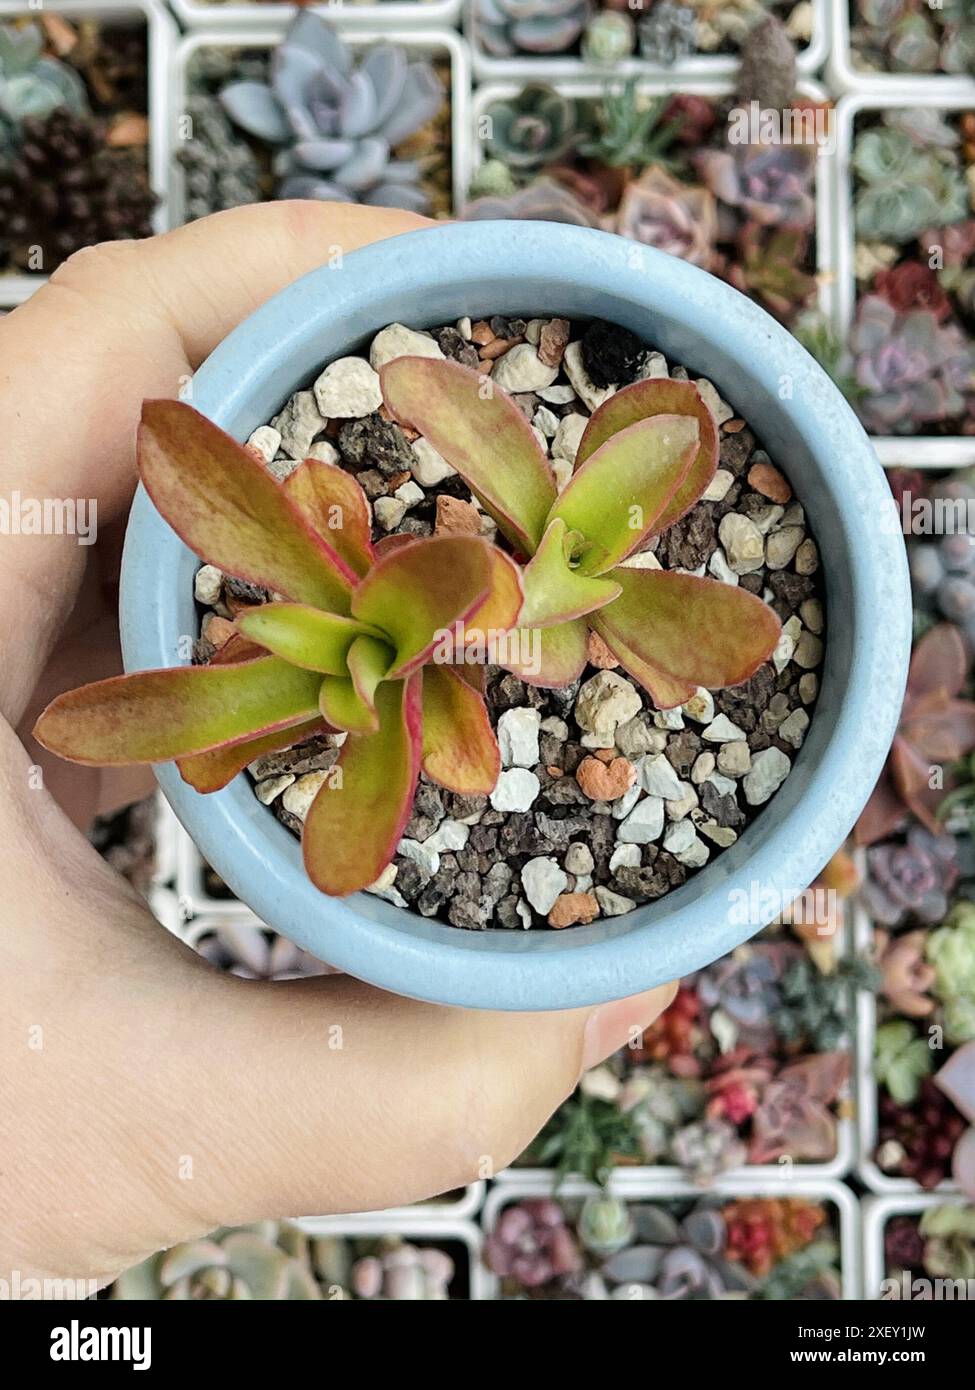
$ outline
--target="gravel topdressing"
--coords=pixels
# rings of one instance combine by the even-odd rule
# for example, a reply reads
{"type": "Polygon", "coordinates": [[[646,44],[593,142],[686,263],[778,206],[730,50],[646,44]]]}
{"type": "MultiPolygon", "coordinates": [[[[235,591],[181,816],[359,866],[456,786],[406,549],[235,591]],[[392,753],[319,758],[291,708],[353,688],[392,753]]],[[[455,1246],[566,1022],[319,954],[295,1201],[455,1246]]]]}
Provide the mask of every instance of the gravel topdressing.
{"type": "MultiPolygon", "coordinates": [[[[768,601],[784,625],[774,657],[741,686],[713,693],[702,689],[681,709],[659,712],[592,633],[588,665],[579,681],[563,689],[534,688],[496,667],[488,671],[486,699],[502,752],[502,773],[491,797],[457,795],[421,777],[410,822],[393,861],[371,890],[396,904],[468,929],[565,927],[625,913],[678,887],[735,841],[787,778],[813,715],[823,651],[824,613],[817,547],[788,480],[709,381],[697,381],[720,426],[720,469],[701,502],[628,564],[679,569],[740,585],[768,601]]],[[[688,377],[688,373],[617,326],[497,317],[475,323],[465,320],[424,333],[393,324],[377,335],[366,354],[329,363],[312,387],[295,394],[271,423],[256,430],[248,443],[281,479],[307,457],[327,459],[354,473],[372,503],[374,539],[389,534],[480,533],[494,540],[495,526],[477,507],[467,486],[426,442],[382,417],[376,368],[401,353],[447,356],[487,373],[517,400],[546,448],[560,487],[568,480],[587,416],[618,387],[642,376],[688,377]]],[[[319,736],[250,765],[256,795],[296,834],[344,736],[319,736]]],[[[268,595],[204,565],[196,577],[196,597],[205,610],[195,659],[205,662],[228,637],[235,603],[267,600],[268,595]]]]}

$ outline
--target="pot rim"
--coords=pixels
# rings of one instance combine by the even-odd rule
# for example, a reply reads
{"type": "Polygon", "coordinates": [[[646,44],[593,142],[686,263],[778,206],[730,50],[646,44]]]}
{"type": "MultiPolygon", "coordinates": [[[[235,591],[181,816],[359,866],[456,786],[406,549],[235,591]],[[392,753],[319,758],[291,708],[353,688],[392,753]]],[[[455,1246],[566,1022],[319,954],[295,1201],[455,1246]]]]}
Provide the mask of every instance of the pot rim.
{"type": "MultiPolygon", "coordinates": [[[[863,429],[835,386],[787,330],[738,292],[694,266],[611,234],[555,224],[498,221],[441,225],[374,244],[310,273],[271,299],[232,332],[199,369],[191,384],[192,404],[239,439],[268,419],[331,358],[354,350],[385,324],[444,322],[468,312],[543,312],[608,318],[634,329],[715,382],[722,394],[748,398],[743,413],[776,460],[793,448],[810,471],[797,488],[805,506],[815,493],[817,541],[830,543],[826,610],[833,615],[820,695],[804,746],[781,790],[732,847],[659,902],[570,931],[465,931],[365,894],[333,900],[319,893],[304,874],[298,840],[254,796],[246,774],[205,798],[184,783],[172,763],[155,769],[165,795],[206,859],[263,921],[334,966],[395,992],[462,1007],[529,1010],[579,1007],[629,995],[691,973],[738,946],[769,920],[768,901],[786,903],[810,883],[850,830],[881,770],[900,710],[910,648],[910,591],[901,532],[880,524],[890,492],[863,429]],[[726,391],[731,371],[742,389],[726,391]]],[[[123,559],[120,623],[127,671],[180,664],[180,645],[193,630],[192,574],[199,563],[154,509],[140,485],[132,507],[123,559]]]]}

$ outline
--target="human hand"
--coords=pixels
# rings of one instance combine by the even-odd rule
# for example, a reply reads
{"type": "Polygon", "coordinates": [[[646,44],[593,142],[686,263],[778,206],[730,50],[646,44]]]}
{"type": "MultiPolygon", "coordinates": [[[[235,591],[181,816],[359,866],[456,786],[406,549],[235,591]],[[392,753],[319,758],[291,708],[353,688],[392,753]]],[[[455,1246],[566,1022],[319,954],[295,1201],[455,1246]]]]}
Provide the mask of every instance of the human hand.
{"type": "Polygon", "coordinates": [[[4,440],[2,496],[97,499],[98,545],[80,547],[73,536],[0,535],[0,628],[7,640],[0,681],[0,864],[9,900],[0,947],[0,1170],[5,1178],[0,1273],[107,1280],[156,1250],[215,1228],[270,1217],[379,1208],[415,1201],[496,1171],[515,1158],[588,1068],[647,1026],[673,998],[673,985],[598,1009],[538,1014],[468,1012],[392,997],[343,975],[265,985],[218,973],[158,926],[136,894],[102,861],[58,804],[79,824],[136,791],[94,770],[49,761],[36,743],[16,737],[55,693],[119,670],[116,615],[118,546],[135,481],[134,437],[143,398],[170,396],[235,324],[281,287],[333,255],[425,224],[411,214],[341,205],[278,202],[218,215],[149,242],[108,244],[74,257],[25,305],[0,322],[0,411],[4,440]]]}

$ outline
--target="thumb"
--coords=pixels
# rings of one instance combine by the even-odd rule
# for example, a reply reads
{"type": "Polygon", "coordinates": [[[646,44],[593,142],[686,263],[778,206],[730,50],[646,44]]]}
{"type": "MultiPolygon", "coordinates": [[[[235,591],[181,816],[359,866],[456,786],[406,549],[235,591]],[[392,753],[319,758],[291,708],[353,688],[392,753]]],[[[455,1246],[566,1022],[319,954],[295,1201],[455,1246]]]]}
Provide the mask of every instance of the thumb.
{"type": "Polygon", "coordinates": [[[222,997],[227,1013],[211,1015],[207,1028],[215,1038],[204,1054],[228,1064],[217,1074],[211,1066],[201,1078],[205,1093],[185,1109],[188,1115],[205,1114],[204,1149],[214,1155],[246,1154],[227,1185],[225,1168],[213,1195],[212,1219],[231,1225],[260,1217],[379,1209],[413,1202],[495,1174],[518,1156],[576,1084],[581,1074],[639,1035],[672,1002],[676,984],[591,1009],[531,1014],[450,1009],[387,995],[347,976],[262,986],[237,981],[222,997]]]}

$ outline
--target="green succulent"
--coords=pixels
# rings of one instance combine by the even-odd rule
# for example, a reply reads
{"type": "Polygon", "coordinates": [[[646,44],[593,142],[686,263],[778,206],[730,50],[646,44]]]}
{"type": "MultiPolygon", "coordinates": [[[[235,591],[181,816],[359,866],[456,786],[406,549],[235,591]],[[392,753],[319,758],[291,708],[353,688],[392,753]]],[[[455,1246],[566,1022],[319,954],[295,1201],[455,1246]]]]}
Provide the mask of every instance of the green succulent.
{"type": "Polygon", "coordinates": [[[781,1005],[775,1012],[773,1022],[779,1037],[786,1043],[804,1042],[815,1052],[831,1051],[838,1047],[850,1027],[854,989],[875,989],[880,975],[868,962],[860,959],[840,962],[834,972],[827,975],[819,971],[808,956],[804,956],[786,970],[780,981],[781,1005]]]}
{"type": "Polygon", "coordinates": [[[639,1158],[641,1152],[637,1127],[633,1117],[620,1111],[614,1103],[578,1092],[557,1110],[527,1153],[532,1161],[542,1166],[554,1164],[561,1180],[571,1175],[579,1175],[590,1181],[605,1185],[617,1157],[639,1158]]]}
{"type": "Polygon", "coordinates": [[[800,343],[827,373],[849,401],[854,402],[863,396],[865,388],[859,386],[853,374],[851,354],[826,317],[819,309],[811,308],[802,312],[791,324],[791,331],[800,343]]]}
{"type": "Polygon", "coordinates": [[[920,1231],[925,1238],[924,1259],[925,1270],[934,1277],[953,1279],[975,1279],[975,1206],[946,1204],[926,1209],[921,1218],[920,1231]]]}
{"type": "Polygon", "coordinates": [[[556,160],[566,153],[574,143],[576,132],[576,120],[574,103],[545,84],[529,83],[514,98],[499,100],[489,106],[485,114],[488,132],[486,145],[490,155],[520,172],[528,173],[556,160]]]}
{"type": "Polygon", "coordinates": [[[577,1232],[582,1245],[593,1254],[602,1258],[610,1256],[628,1245],[633,1238],[634,1227],[628,1206],[622,1199],[605,1192],[589,1194],[585,1200],[577,1222],[577,1232]]]}
{"type": "Polygon", "coordinates": [[[840,1255],[837,1241],[825,1238],[787,1256],[776,1265],[757,1291],[756,1297],[763,1301],[798,1301],[836,1299],[842,1297],[838,1267],[840,1255]]]}
{"type": "Polygon", "coordinates": [[[161,1300],[321,1300],[324,1296],[314,1273],[312,1244],[299,1228],[285,1223],[268,1222],[232,1230],[218,1230],[208,1237],[183,1243],[156,1255],[123,1274],[112,1287],[111,1298],[126,1301],[161,1300]]]}
{"type": "Polygon", "coordinates": [[[954,1046],[975,1039],[975,903],[957,902],[942,925],[928,935],[926,943],[926,957],[936,970],[935,989],[944,1006],[945,1039],[954,1046]]]}
{"type": "Polygon", "coordinates": [[[58,107],[65,106],[75,114],[86,114],[89,109],[84,82],[74,69],[54,58],[43,56],[44,35],[36,23],[23,26],[0,25],[0,150],[19,144],[19,132],[22,122],[29,117],[44,119],[58,107]]]}
{"type": "Polygon", "coordinates": [[[487,159],[479,166],[472,177],[468,194],[472,199],[480,197],[507,197],[515,192],[516,184],[509,168],[504,162],[498,159],[487,159]]]}
{"type": "Polygon", "coordinates": [[[601,10],[588,23],[582,39],[582,56],[585,61],[596,64],[611,65],[628,57],[633,51],[636,39],[635,27],[629,15],[620,11],[610,10],[601,10]]]}
{"type": "Polygon", "coordinates": [[[853,150],[853,164],[861,183],[855,195],[854,208],[858,235],[869,240],[886,240],[901,244],[912,241],[928,226],[946,226],[963,219],[968,212],[968,195],[965,179],[954,152],[940,149],[920,149],[905,131],[883,127],[866,131],[858,136],[853,150]]]}
{"type": "Polygon", "coordinates": [[[913,1025],[905,1020],[892,1020],[877,1028],[875,1047],[875,1070],[878,1078],[886,1087],[892,1098],[900,1104],[911,1104],[918,1098],[921,1081],[932,1073],[933,1067],[932,1054],[926,1039],[915,1032],[913,1025]]]}
{"type": "Polygon", "coordinates": [[[662,121],[663,114],[672,99],[667,95],[658,96],[645,103],[639,98],[636,79],[631,79],[614,92],[607,92],[594,111],[594,130],[579,143],[579,153],[610,167],[641,167],[652,164],[673,164],[673,159],[668,154],[680,130],[680,121],[662,121]]]}

